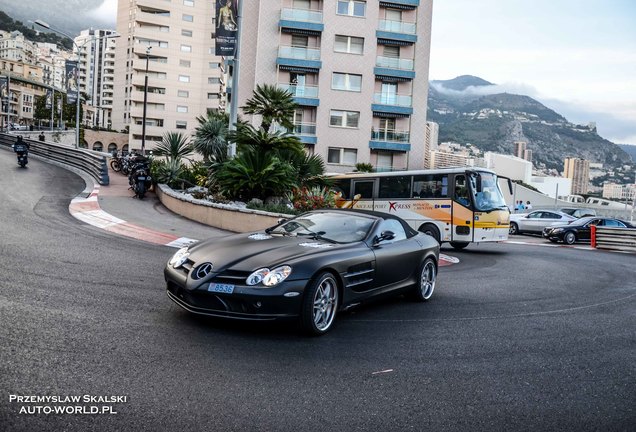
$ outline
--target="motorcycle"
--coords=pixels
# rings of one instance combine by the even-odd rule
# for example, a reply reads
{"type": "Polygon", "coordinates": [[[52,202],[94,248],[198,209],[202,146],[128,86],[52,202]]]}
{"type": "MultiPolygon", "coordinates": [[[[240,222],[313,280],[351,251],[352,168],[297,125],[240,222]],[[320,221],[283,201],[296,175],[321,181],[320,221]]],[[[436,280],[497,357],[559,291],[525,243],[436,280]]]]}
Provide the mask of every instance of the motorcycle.
{"type": "Polygon", "coordinates": [[[28,149],[26,145],[22,143],[16,143],[14,146],[14,151],[17,155],[17,160],[20,167],[25,168],[25,167],[28,163],[28,149]]]}
{"type": "Polygon", "coordinates": [[[151,187],[152,181],[150,173],[149,160],[142,156],[137,156],[132,161],[129,178],[130,187],[135,193],[136,198],[143,199],[147,190],[151,187]]]}

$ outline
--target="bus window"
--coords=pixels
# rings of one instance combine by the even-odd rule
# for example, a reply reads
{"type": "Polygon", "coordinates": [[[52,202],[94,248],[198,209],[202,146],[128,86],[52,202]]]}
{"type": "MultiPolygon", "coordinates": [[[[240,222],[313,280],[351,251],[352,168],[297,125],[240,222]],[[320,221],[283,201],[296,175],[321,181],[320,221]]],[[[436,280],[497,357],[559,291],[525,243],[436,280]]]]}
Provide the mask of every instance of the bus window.
{"type": "Polygon", "coordinates": [[[448,176],[443,174],[434,174],[430,175],[421,175],[413,177],[413,192],[412,197],[417,198],[443,198],[448,197],[448,176]]]}
{"type": "Polygon", "coordinates": [[[373,198],[373,192],[374,180],[354,180],[354,187],[353,196],[359,195],[363,199],[369,199],[373,198]]]}
{"type": "Polygon", "coordinates": [[[393,199],[398,198],[410,198],[411,196],[410,192],[411,184],[411,176],[394,176],[390,177],[381,177],[379,180],[379,198],[389,198],[393,199]]]}
{"type": "Polygon", "coordinates": [[[462,205],[467,207],[470,205],[470,201],[468,187],[465,175],[457,175],[455,178],[454,196],[454,200],[462,205]]]}
{"type": "Polygon", "coordinates": [[[336,193],[340,193],[341,199],[346,199],[350,196],[351,184],[351,179],[339,179],[334,181],[334,183],[331,189],[335,191],[336,193]]]}

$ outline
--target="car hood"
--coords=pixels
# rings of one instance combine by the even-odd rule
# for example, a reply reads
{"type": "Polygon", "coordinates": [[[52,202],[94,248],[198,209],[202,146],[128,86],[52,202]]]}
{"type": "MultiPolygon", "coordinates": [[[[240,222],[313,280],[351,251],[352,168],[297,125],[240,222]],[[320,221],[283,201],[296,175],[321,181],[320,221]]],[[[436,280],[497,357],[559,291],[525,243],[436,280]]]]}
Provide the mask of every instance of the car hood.
{"type": "Polygon", "coordinates": [[[304,257],[331,252],[361,244],[362,242],[342,244],[335,244],[322,240],[318,240],[306,237],[272,235],[262,232],[257,233],[239,234],[206,240],[196,244],[190,248],[190,254],[189,259],[194,262],[195,266],[203,262],[209,262],[213,264],[215,273],[230,269],[250,272],[259,268],[276,266],[290,263],[304,257]]]}

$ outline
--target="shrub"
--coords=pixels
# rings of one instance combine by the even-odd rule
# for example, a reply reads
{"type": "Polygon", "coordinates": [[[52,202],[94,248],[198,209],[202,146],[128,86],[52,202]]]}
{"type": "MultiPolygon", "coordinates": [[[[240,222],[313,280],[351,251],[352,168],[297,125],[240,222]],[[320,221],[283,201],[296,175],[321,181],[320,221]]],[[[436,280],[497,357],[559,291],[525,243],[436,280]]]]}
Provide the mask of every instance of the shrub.
{"type": "Polygon", "coordinates": [[[331,208],[335,207],[335,195],[333,191],[326,187],[322,188],[315,187],[313,188],[305,188],[295,189],[292,194],[291,200],[295,209],[301,212],[324,208],[331,208]]]}

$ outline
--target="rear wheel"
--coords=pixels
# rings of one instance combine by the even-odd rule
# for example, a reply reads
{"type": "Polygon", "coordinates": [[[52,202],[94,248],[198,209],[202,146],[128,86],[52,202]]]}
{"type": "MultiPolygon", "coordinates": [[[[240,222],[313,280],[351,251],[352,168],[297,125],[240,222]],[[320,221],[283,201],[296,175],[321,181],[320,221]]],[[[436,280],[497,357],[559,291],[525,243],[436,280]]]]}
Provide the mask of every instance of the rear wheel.
{"type": "Polygon", "coordinates": [[[514,235],[519,234],[519,231],[518,226],[515,222],[511,222],[510,225],[509,229],[509,233],[510,235],[514,235]]]}
{"type": "Polygon", "coordinates": [[[119,161],[115,159],[110,162],[110,166],[113,170],[113,171],[117,172],[121,171],[121,165],[119,161]]]}
{"type": "Polygon", "coordinates": [[[433,293],[435,288],[437,269],[434,258],[427,258],[420,268],[418,283],[417,283],[413,292],[413,296],[415,300],[422,302],[429,300],[433,293]]]}
{"type": "Polygon", "coordinates": [[[144,198],[146,190],[145,186],[145,182],[141,181],[137,183],[137,195],[140,200],[144,198]]]}
{"type": "Polygon", "coordinates": [[[440,243],[440,233],[438,229],[435,225],[431,224],[423,224],[419,229],[419,231],[432,237],[439,243],[440,243]]]}
{"type": "Polygon", "coordinates": [[[324,334],[332,327],[336,315],[338,304],[338,284],[334,276],[328,272],[323,272],[313,279],[308,286],[304,296],[301,314],[301,324],[305,332],[310,335],[317,336],[324,334]]]}
{"type": "Polygon", "coordinates": [[[570,231],[565,233],[563,239],[564,239],[564,243],[570,245],[574,244],[576,241],[576,236],[574,232],[570,231]]]}
{"type": "Polygon", "coordinates": [[[470,244],[467,242],[450,242],[450,244],[453,248],[457,250],[461,250],[467,247],[470,244]]]}

